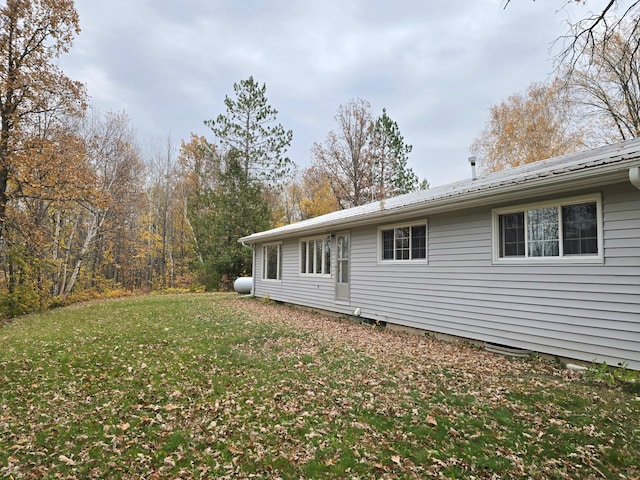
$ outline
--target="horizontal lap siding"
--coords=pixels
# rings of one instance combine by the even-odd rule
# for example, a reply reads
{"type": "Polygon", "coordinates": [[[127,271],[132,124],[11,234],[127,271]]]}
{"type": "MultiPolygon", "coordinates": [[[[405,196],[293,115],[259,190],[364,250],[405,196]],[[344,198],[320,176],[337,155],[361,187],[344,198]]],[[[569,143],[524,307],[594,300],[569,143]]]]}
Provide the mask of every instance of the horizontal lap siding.
{"type": "Polygon", "coordinates": [[[268,292],[269,298],[345,313],[361,308],[363,317],[484,341],[499,343],[587,361],[597,359],[614,365],[623,360],[632,368],[640,369],[640,192],[627,183],[602,189],[605,264],[492,265],[491,208],[472,209],[456,214],[431,215],[428,219],[428,263],[397,262],[379,263],[377,247],[378,225],[352,230],[351,305],[337,304],[334,300],[334,278],[308,278],[298,275],[298,240],[284,242],[283,283],[268,286],[257,281],[256,294],[268,292]]]}
{"type": "MultiPolygon", "coordinates": [[[[334,271],[334,258],[332,262],[332,271],[330,276],[314,276],[302,275],[298,272],[300,267],[299,258],[299,240],[290,240],[283,242],[282,247],[283,256],[282,263],[281,282],[275,282],[261,281],[261,270],[256,270],[255,295],[263,298],[332,311],[336,311],[347,314],[350,310],[347,305],[336,305],[334,298],[334,288],[335,284],[334,271]]],[[[261,248],[257,252],[256,266],[261,266],[261,248]]]]}
{"type": "Polygon", "coordinates": [[[603,189],[605,263],[592,265],[492,265],[491,208],[466,210],[462,215],[434,215],[429,217],[428,264],[382,263],[375,262],[375,243],[377,228],[361,229],[354,234],[353,249],[352,306],[362,308],[363,316],[418,328],[590,361],[595,359],[614,364],[624,360],[634,368],[640,368],[640,212],[640,193],[627,184],[603,189]]]}
{"type": "Polygon", "coordinates": [[[603,201],[604,219],[604,243],[606,264],[640,268],[640,208],[638,200],[640,192],[630,187],[609,197],[607,201],[603,201]]]}

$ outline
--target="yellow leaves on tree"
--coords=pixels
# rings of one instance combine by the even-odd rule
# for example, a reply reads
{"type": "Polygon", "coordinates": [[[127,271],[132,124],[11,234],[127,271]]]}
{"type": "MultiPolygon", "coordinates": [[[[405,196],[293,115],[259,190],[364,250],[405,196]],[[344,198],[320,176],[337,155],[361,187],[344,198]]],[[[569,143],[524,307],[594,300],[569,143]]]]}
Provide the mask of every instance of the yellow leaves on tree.
{"type": "Polygon", "coordinates": [[[481,158],[479,162],[482,172],[492,172],[533,162],[551,157],[573,152],[581,148],[585,143],[583,131],[572,123],[572,106],[560,80],[556,80],[549,84],[531,84],[524,95],[517,93],[491,108],[488,123],[478,138],[474,140],[470,150],[481,158]]]}
{"type": "Polygon", "coordinates": [[[300,206],[302,218],[311,218],[330,213],[339,209],[339,205],[331,186],[330,179],[324,171],[316,166],[312,166],[303,173],[301,186],[303,193],[300,202],[300,206]]]}
{"type": "Polygon", "coordinates": [[[16,195],[24,198],[50,201],[60,204],[95,196],[95,176],[90,166],[85,159],[85,150],[81,139],[75,135],[64,131],[60,131],[50,138],[33,138],[24,143],[25,148],[15,153],[13,157],[16,161],[13,171],[12,186],[16,195]]]}
{"type": "MultiPolygon", "coordinates": [[[[75,34],[79,32],[78,16],[72,0],[59,0],[55,2],[40,0],[8,0],[0,9],[0,57],[2,61],[0,72],[0,234],[4,233],[8,203],[20,194],[18,181],[11,177],[16,171],[24,171],[30,164],[20,164],[26,159],[31,157],[30,147],[34,147],[36,156],[43,153],[43,145],[51,140],[51,127],[60,124],[64,118],[80,113],[84,108],[85,93],[82,85],[66,77],[56,65],[56,59],[69,49],[75,34]]],[[[33,178],[40,176],[37,171],[26,175],[33,178]]]]}

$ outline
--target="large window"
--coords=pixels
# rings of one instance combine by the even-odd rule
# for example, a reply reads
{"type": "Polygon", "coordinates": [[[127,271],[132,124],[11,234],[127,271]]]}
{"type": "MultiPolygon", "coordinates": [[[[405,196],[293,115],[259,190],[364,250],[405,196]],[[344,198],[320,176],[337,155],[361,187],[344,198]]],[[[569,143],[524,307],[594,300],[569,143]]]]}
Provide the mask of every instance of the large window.
{"type": "Polygon", "coordinates": [[[518,207],[511,209],[501,209],[494,211],[494,230],[497,243],[495,250],[497,259],[539,259],[544,258],[597,259],[602,257],[601,212],[600,196],[591,196],[568,199],[556,202],[518,207]]]}
{"type": "Polygon", "coordinates": [[[380,253],[379,257],[381,261],[427,260],[427,226],[425,221],[419,224],[388,227],[383,227],[379,229],[380,243],[380,253]]]}
{"type": "Polygon", "coordinates": [[[263,246],[263,279],[272,280],[281,280],[282,246],[279,242],[278,244],[270,244],[263,246]]]}
{"type": "Polygon", "coordinates": [[[300,245],[300,273],[312,275],[330,275],[331,271],[331,236],[324,236],[301,240],[300,245]]]}

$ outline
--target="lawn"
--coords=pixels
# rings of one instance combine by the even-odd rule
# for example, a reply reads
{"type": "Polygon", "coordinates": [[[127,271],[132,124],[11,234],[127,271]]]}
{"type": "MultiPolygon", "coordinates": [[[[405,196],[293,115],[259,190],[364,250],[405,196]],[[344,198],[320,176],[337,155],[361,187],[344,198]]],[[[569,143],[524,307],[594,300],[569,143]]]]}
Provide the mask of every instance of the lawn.
{"type": "Polygon", "coordinates": [[[278,305],[221,294],[191,294],[142,297],[95,302],[24,317],[0,327],[0,478],[154,479],[165,478],[568,478],[640,478],[640,395],[624,389],[586,382],[581,376],[542,359],[509,360],[462,343],[444,343],[431,338],[406,335],[278,305]]]}

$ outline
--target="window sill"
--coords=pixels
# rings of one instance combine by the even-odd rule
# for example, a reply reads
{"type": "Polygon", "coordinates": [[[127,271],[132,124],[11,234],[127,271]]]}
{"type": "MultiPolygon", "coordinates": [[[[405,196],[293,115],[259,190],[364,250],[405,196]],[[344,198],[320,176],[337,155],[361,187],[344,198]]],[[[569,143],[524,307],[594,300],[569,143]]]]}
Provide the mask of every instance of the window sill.
{"type": "Polygon", "coordinates": [[[428,259],[413,259],[411,260],[378,260],[377,263],[379,265],[428,265],[428,259]]]}
{"type": "Polygon", "coordinates": [[[530,257],[504,258],[494,259],[492,263],[494,265],[561,265],[571,264],[575,265],[590,264],[604,264],[604,258],[599,256],[592,256],[578,257],[567,256],[565,257],[530,257]]]}

